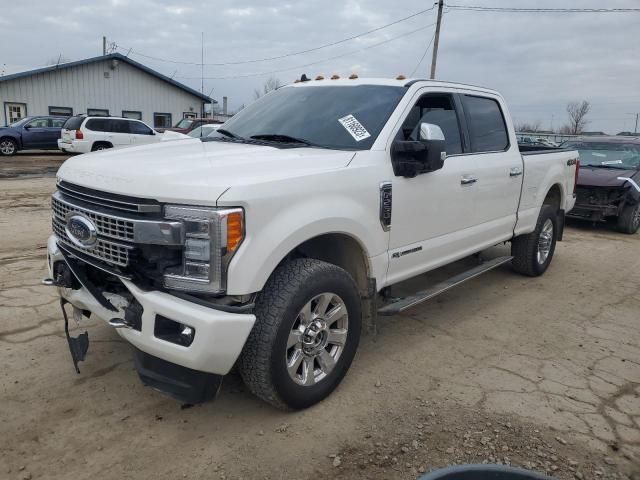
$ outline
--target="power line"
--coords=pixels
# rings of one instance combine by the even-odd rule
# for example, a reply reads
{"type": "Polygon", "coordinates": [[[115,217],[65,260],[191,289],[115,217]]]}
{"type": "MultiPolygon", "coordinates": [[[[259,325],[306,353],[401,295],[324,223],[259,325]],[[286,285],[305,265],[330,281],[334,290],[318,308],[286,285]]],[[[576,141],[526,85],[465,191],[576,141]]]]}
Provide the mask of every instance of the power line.
{"type": "Polygon", "coordinates": [[[536,8],[514,7],[495,7],[472,5],[462,5],[446,4],[446,7],[452,10],[481,11],[486,12],[498,12],[521,13],[621,13],[640,12],[640,8],[536,8]]]}
{"type": "MultiPolygon", "coordinates": [[[[208,80],[222,80],[243,78],[256,77],[276,74],[293,70],[297,70],[322,63],[347,56],[374,48],[379,46],[396,40],[413,34],[435,25],[435,23],[433,23],[391,38],[368,46],[360,49],[354,50],[320,60],[288,68],[264,72],[244,74],[226,76],[212,77],[203,77],[208,80]]],[[[175,78],[188,79],[200,79],[200,77],[191,77],[179,76],[175,78]]]]}
{"type": "Polygon", "coordinates": [[[420,65],[424,59],[429,50],[429,49],[435,38],[435,30],[434,33],[431,38],[431,39],[425,49],[419,61],[416,65],[412,72],[411,71],[410,77],[413,77],[417,71],[420,65]]]}
{"type": "MultiPolygon", "coordinates": [[[[431,11],[435,8],[435,4],[430,8],[422,10],[392,22],[370,30],[340,40],[304,50],[289,53],[275,56],[239,61],[235,61],[215,63],[202,63],[208,66],[219,66],[236,65],[254,63],[276,60],[313,52],[326,48],[338,45],[370,34],[411,19],[423,14],[431,11]]],[[[142,53],[130,47],[130,53],[149,59],[169,63],[188,65],[203,65],[200,63],[168,59],[154,56],[142,53]]],[[[127,47],[121,46],[120,48],[127,50],[127,47]]]]}

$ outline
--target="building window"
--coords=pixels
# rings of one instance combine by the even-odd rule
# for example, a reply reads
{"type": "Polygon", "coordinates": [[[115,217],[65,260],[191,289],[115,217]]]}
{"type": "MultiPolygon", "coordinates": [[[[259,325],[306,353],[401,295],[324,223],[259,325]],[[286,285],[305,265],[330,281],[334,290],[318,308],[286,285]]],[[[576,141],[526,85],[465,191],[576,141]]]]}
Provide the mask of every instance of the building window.
{"type": "Polygon", "coordinates": [[[138,111],[133,111],[123,110],[122,113],[122,117],[127,118],[139,120],[142,120],[142,112],[138,111]]]}
{"type": "Polygon", "coordinates": [[[60,116],[69,117],[73,116],[73,109],[68,107],[62,107],[50,106],[48,107],[49,111],[49,115],[56,116],[60,116]]]}
{"type": "Polygon", "coordinates": [[[172,117],[171,113],[154,113],[153,117],[154,119],[154,128],[172,128],[172,117]]]}
{"type": "Polygon", "coordinates": [[[4,102],[5,112],[5,124],[9,125],[27,116],[27,105],[24,103],[4,102]]]}
{"type": "Polygon", "coordinates": [[[194,119],[198,118],[197,117],[197,114],[194,112],[183,112],[183,118],[194,119]]]}
{"type": "Polygon", "coordinates": [[[109,110],[107,109],[90,108],[88,109],[87,110],[87,115],[90,116],[109,116],[109,110]]]}

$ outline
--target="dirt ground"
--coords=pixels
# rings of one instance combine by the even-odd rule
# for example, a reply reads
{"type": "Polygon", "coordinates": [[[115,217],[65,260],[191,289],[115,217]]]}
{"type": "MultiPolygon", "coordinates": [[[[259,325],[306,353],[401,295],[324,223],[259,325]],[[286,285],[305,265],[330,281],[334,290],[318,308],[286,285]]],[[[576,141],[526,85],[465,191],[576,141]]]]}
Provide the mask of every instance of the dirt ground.
{"type": "MultiPolygon", "coordinates": [[[[55,185],[53,173],[64,157],[17,157],[0,167],[0,313],[0,479],[98,479],[337,478],[414,479],[422,472],[455,463],[507,463],[523,466],[563,479],[640,479],[640,235],[626,236],[604,226],[570,224],[549,271],[541,278],[524,278],[505,267],[480,277],[400,316],[380,320],[378,336],[365,336],[351,370],[337,391],[326,401],[305,411],[290,413],[277,411],[248,394],[236,374],[229,375],[216,402],[187,408],[140,384],[133,366],[131,348],[107,325],[94,321],[87,324],[92,346],[78,376],[72,368],[55,291],[38,283],[45,275],[45,244],[50,228],[49,196],[55,185]]],[[[441,272],[410,281],[403,288],[423,287],[441,272]]]]}

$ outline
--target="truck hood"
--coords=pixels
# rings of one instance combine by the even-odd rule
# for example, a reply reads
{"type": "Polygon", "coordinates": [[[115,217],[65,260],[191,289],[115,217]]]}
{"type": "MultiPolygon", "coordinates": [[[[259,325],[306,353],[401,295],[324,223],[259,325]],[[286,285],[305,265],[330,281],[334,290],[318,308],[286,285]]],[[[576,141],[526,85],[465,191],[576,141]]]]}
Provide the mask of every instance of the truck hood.
{"type": "Polygon", "coordinates": [[[218,198],[231,186],[244,185],[306,175],[345,167],[354,156],[354,152],[330,150],[315,148],[277,148],[268,146],[216,141],[203,142],[192,138],[143,146],[101,151],[72,157],[61,166],[57,174],[58,179],[96,190],[163,201],[188,204],[215,205],[218,198]]]}
{"type": "Polygon", "coordinates": [[[640,177],[638,170],[628,169],[630,170],[591,167],[587,165],[581,165],[579,172],[578,185],[583,186],[608,187],[620,187],[626,182],[622,180],[618,180],[618,177],[624,177],[633,178],[637,181],[638,179],[633,177],[636,176],[640,177]]]}

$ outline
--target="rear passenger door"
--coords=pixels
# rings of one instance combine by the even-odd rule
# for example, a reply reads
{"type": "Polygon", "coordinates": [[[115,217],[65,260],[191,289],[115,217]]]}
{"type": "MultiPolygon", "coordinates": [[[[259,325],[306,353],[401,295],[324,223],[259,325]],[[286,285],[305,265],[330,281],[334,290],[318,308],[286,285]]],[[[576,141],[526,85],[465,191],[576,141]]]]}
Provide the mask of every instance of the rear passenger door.
{"type": "Polygon", "coordinates": [[[487,93],[461,94],[460,98],[463,106],[470,146],[470,155],[474,157],[476,184],[476,193],[474,203],[478,237],[482,244],[495,244],[510,238],[515,224],[523,177],[523,161],[516,142],[510,142],[509,129],[500,98],[487,93]]]}
{"type": "Polygon", "coordinates": [[[111,131],[109,134],[110,140],[114,147],[123,146],[127,146],[132,144],[132,136],[129,131],[129,121],[124,119],[110,119],[111,131]]]}

